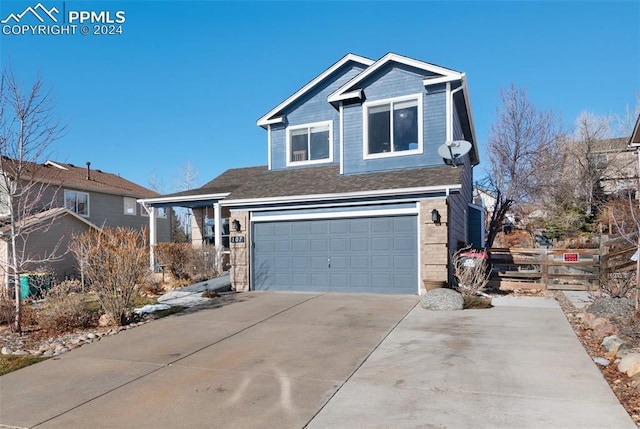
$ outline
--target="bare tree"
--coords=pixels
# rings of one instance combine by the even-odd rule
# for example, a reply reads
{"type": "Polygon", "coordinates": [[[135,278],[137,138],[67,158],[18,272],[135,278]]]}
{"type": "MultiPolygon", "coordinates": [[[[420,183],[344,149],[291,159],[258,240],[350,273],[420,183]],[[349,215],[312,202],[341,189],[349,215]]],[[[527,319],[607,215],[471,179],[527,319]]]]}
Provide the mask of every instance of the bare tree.
{"type": "Polygon", "coordinates": [[[37,79],[28,90],[24,90],[11,70],[2,72],[0,80],[0,209],[8,238],[9,254],[3,269],[9,282],[15,286],[15,311],[14,328],[16,332],[21,332],[21,301],[19,275],[29,265],[51,261],[55,256],[55,250],[50,254],[28,255],[27,244],[30,234],[43,231],[51,225],[51,221],[45,223],[33,221],[33,215],[50,209],[55,199],[50,186],[38,179],[41,162],[48,153],[51,144],[63,135],[64,128],[53,114],[51,94],[45,90],[41,80],[37,79]]]}
{"type": "Polygon", "coordinates": [[[559,154],[559,143],[562,137],[561,126],[552,111],[539,111],[528,98],[526,92],[512,84],[509,88],[501,92],[501,105],[497,110],[496,120],[491,127],[487,147],[490,163],[488,186],[496,198],[489,223],[485,246],[491,247],[498,233],[503,227],[507,213],[516,204],[526,203],[549,184],[557,174],[562,158],[559,154]]]}

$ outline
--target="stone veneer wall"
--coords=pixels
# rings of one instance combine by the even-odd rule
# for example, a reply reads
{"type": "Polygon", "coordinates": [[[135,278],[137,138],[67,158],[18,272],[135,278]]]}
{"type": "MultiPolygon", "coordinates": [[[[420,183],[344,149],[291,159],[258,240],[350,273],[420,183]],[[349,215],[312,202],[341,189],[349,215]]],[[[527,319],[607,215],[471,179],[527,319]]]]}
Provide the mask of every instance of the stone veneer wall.
{"type": "Polygon", "coordinates": [[[448,222],[448,210],[446,197],[424,200],[420,201],[420,272],[421,281],[429,281],[444,282],[448,281],[448,231],[449,227],[448,222]],[[437,209],[441,217],[441,221],[439,225],[435,224],[432,220],[432,209],[437,209]]]}
{"type": "Polygon", "coordinates": [[[233,211],[230,216],[229,220],[230,230],[230,237],[239,236],[244,236],[245,240],[244,243],[230,243],[230,257],[231,267],[230,278],[233,288],[237,291],[249,291],[249,258],[251,242],[251,238],[249,235],[249,211],[233,211]],[[241,230],[237,232],[233,230],[233,221],[237,219],[240,223],[241,230]]]}

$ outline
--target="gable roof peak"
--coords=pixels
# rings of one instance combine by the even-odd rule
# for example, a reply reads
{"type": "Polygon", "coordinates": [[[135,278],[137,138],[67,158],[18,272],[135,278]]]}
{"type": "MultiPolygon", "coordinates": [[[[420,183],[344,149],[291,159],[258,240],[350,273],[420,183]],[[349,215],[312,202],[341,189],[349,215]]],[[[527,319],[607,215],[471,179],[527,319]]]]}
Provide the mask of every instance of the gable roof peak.
{"type": "Polygon", "coordinates": [[[282,110],[290,105],[307,93],[326,78],[349,62],[354,62],[362,65],[368,67],[374,63],[374,61],[368,58],[351,53],[348,53],[335,63],[313,79],[300,89],[266,114],[257,120],[257,125],[264,128],[271,124],[279,123],[283,120],[282,116],[277,116],[282,110]]]}

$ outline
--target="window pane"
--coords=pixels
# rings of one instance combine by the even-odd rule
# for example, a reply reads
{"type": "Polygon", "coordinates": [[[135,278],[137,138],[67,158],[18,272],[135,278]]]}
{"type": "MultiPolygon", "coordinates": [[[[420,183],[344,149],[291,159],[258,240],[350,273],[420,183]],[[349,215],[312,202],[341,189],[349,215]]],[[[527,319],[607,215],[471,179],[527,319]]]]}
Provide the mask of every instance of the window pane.
{"type": "Polygon", "coordinates": [[[65,192],[65,197],[64,195],[65,203],[65,208],[75,212],[76,211],[75,194],[69,192],[65,192]]]}
{"type": "Polygon", "coordinates": [[[83,215],[88,215],[88,195],[86,194],[76,194],[77,204],[77,213],[83,215]]]}
{"type": "Polygon", "coordinates": [[[370,107],[368,113],[368,153],[371,154],[387,152],[391,151],[390,144],[391,137],[390,132],[390,105],[370,107]]]}
{"type": "Polygon", "coordinates": [[[311,128],[311,145],[310,149],[311,153],[310,159],[312,160],[325,159],[329,158],[329,150],[330,146],[329,137],[329,126],[315,127],[311,128]]]}
{"type": "Polygon", "coordinates": [[[290,136],[291,149],[290,160],[292,162],[306,161],[308,158],[308,129],[292,130],[290,136]]]}
{"type": "Polygon", "coordinates": [[[418,140],[417,101],[413,100],[411,101],[395,103],[394,108],[393,126],[394,134],[394,151],[404,151],[418,148],[418,140]]]}

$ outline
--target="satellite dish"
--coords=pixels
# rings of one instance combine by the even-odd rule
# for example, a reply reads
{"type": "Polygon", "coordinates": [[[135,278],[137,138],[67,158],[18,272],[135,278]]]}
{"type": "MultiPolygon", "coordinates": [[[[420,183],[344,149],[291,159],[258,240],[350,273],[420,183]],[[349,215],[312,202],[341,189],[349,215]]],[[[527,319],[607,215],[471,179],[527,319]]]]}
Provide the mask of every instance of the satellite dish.
{"type": "Polygon", "coordinates": [[[472,147],[471,143],[465,140],[455,140],[453,141],[448,141],[438,147],[437,151],[440,156],[444,159],[446,163],[451,165],[456,166],[456,159],[464,155],[470,151],[472,147]]]}

